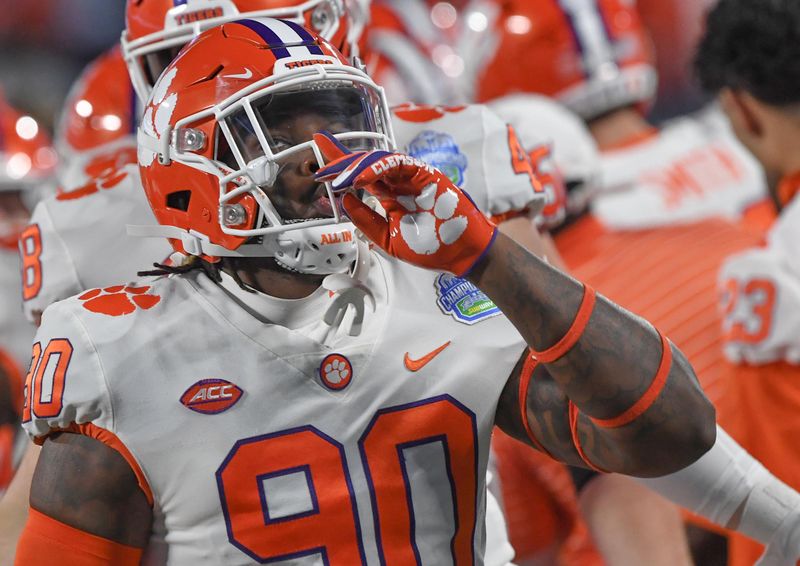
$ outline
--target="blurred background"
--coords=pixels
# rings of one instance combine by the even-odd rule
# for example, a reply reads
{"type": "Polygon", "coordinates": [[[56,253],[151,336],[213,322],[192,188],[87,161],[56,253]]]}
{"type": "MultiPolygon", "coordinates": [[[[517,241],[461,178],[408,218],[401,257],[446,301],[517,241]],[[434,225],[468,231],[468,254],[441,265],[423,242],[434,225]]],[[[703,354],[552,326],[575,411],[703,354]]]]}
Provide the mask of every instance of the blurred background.
{"type": "Polygon", "coordinates": [[[36,0],[27,2],[18,0],[0,0],[0,86],[13,106],[34,116],[52,132],[53,117],[60,109],[70,85],[87,63],[119,39],[124,25],[125,0],[36,0]]]}
{"type": "MultiPolygon", "coordinates": [[[[0,0],[0,87],[14,106],[34,116],[49,130],[72,82],[86,63],[117,41],[124,25],[124,0],[37,0],[30,2],[15,0],[0,0]]],[[[698,107],[705,101],[691,76],[691,60],[693,49],[701,30],[703,15],[713,0],[638,0],[639,9],[652,34],[657,53],[660,78],[659,95],[651,116],[656,122],[698,107]]]]}

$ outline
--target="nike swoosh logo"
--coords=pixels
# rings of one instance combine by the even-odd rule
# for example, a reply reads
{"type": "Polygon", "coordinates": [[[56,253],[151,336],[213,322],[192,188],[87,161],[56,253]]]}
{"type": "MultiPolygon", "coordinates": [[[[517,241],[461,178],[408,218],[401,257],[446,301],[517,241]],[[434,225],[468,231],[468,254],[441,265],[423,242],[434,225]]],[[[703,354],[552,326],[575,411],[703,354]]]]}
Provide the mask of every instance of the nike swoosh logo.
{"type": "Polygon", "coordinates": [[[420,358],[415,360],[410,357],[408,352],[405,353],[404,358],[404,365],[409,371],[416,372],[421,369],[431,361],[446,348],[450,345],[451,341],[446,342],[431,352],[420,358]]]}
{"type": "Polygon", "coordinates": [[[239,74],[233,74],[225,75],[226,78],[241,79],[245,80],[249,79],[253,77],[253,73],[251,69],[247,68],[245,73],[239,74]]]}

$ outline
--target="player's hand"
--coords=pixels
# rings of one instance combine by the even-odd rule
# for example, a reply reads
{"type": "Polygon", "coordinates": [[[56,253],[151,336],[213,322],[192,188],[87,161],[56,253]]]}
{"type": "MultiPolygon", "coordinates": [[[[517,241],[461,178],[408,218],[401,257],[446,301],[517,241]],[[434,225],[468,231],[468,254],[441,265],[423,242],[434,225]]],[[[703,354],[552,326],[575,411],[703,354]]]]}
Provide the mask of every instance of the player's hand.
{"type": "Polygon", "coordinates": [[[346,212],[356,226],[371,240],[389,254],[419,267],[451,272],[460,276],[467,274],[489,248],[494,240],[496,228],[465,194],[439,171],[423,162],[406,155],[384,151],[351,153],[328,134],[316,134],[315,140],[329,163],[315,174],[317,179],[331,182],[334,191],[365,190],[379,199],[386,213],[386,218],[371,209],[351,192],[347,192],[342,200],[346,212]]]}

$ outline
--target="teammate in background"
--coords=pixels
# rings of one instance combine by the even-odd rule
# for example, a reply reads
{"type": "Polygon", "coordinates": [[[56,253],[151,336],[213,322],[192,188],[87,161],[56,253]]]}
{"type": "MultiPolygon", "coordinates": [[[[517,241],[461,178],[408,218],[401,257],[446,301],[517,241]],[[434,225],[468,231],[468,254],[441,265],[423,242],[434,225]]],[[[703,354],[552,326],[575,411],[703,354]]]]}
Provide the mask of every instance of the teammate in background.
{"type": "Polygon", "coordinates": [[[74,83],[63,106],[56,130],[55,147],[59,155],[58,179],[60,192],[68,192],[81,187],[94,178],[103,177],[127,164],[136,162],[136,144],[135,133],[141,113],[119,46],[115,46],[89,64],[74,83]]]}
{"type": "Polygon", "coordinates": [[[455,8],[448,4],[449,9],[437,19],[431,17],[431,5],[426,0],[376,0],[371,3],[370,21],[362,42],[362,54],[369,73],[386,90],[390,104],[406,103],[455,105],[465,103],[466,99],[460,92],[451,72],[458,69],[458,62],[452,58],[457,57],[453,47],[454,37],[450,33],[460,28],[455,8]]]}
{"type": "Polygon", "coordinates": [[[44,442],[31,495],[34,509],[18,553],[19,564],[43,564],[42,548],[57,545],[65,556],[86,555],[85,541],[120,564],[138,563],[144,547],[176,562],[223,563],[322,555],[331,563],[481,561],[485,468],[494,419],[513,435],[568,461],[644,475],[660,475],[693,462],[713,441],[713,413],[678,350],[642,320],[630,316],[497,233],[495,227],[445,175],[415,159],[385,151],[393,142],[381,90],[322,41],[288,22],[264,19],[230,23],[205,32],[161,75],[144,115],[138,154],[144,185],[160,223],[151,234],[169,237],[178,251],[196,256],[177,276],[107,291],[95,290],[48,309],[38,335],[37,370],[59,353],[52,377],[62,397],[45,401],[29,388],[30,433],[44,442]],[[435,285],[482,288],[480,320],[466,325],[436,307],[435,285]],[[448,344],[411,379],[404,379],[398,341],[417,353],[429,348],[430,331],[449,338],[448,344]],[[385,253],[372,252],[340,217],[340,201],[352,219],[385,253]],[[393,228],[350,190],[365,189],[386,214],[393,228]],[[557,430],[541,429],[530,416],[551,410],[557,430]],[[355,315],[336,316],[339,303],[355,303],[355,315]],[[510,312],[524,342],[507,320],[492,309],[510,312]],[[311,246],[321,232],[329,235],[326,246],[311,246]],[[517,356],[525,341],[538,352],[517,356]],[[320,128],[336,132],[339,139],[315,134],[320,128]],[[450,274],[422,270],[387,256],[450,274]],[[123,329],[127,340],[107,340],[123,329]],[[135,366],[138,380],[125,379],[135,366]],[[151,386],[166,390],[153,398],[151,386]]]}
{"type": "MultiPolygon", "coordinates": [[[[656,91],[657,80],[652,47],[633,3],[619,0],[578,2],[512,1],[494,3],[494,10],[485,7],[483,2],[473,2],[462,15],[468,21],[480,15],[488,19],[485,43],[489,45],[488,56],[464,59],[474,67],[464,74],[464,89],[475,101],[486,103],[514,94],[539,93],[552,97],[580,116],[587,124],[603,155],[602,192],[592,202],[593,213],[610,229],[647,229],[721,216],[738,221],[751,206],[767,198],[763,171],[733,136],[721,114],[714,107],[702,113],[673,120],[657,130],[644,118],[656,91]],[[519,64],[506,66],[509,59],[519,64]]],[[[525,104],[523,96],[516,103],[525,104]]]]}
{"type": "MultiPolygon", "coordinates": [[[[731,427],[732,435],[781,479],[795,488],[800,487],[800,360],[800,260],[800,80],[800,5],[790,0],[756,3],[737,0],[721,0],[708,14],[706,31],[696,55],[696,70],[702,85],[716,95],[738,138],[761,163],[770,179],[780,179],[770,193],[781,213],[766,238],[766,245],[735,254],[725,262],[719,275],[726,357],[735,368],[730,388],[730,402],[736,412],[736,421],[731,427]]],[[[732,537],[730,566],[752,565],[762,547],[741,537],[732,537]]],[[[787,543],[800,547],[800,526],[793,532],[786,531],[787,543]]]]}
{"type": "MultiPolygon", "coordinates": [[[[35,290],[36,282],[42,279],[34,259],[40,251],[34,233],[27,226],[31,210],[42,187],[50,181],[56,167],[56,158],[48,137],[34,118],[19,113],[4,100],[0,99],[0,498],[5,491],[18,465],[27,440],[19,428],[22,406],[24,373],[30,363],[29,343],[35,331],[24,318],[21,305],[23,297],[20,279],[20,272],[32,282],[30,288],[35,290]],[[18,248],[18,239],[26,252],[21,263],[18,248]]],[[[6,513],[7,508],[0,509],[0,533],[15,529],[18,533],[24,515],[6,513]]]]}
{"type": "MultiPolygon", "coordinates": [[[[481,101],[513,94],[518,116],[526,116],[524,92],[546,93],[560,100],[583,117],[602,152],[605,189],[591,198],[591,213],[577,215],[556,235],[556,243],[571,272],[668,331],[685,350],[711,400],[719,403],[727,383],[725,363],[721,354],[722,338],[716,298],[716,273],[727,255],[757,244],[761,236],[730,221],[742,219],[749,205],[764,192],[763,175],[716,117],[713,128],[692,119],[679,120],[659,132],[648,125],[642,115],[656,89],[649,44],[632,4],[619,2],[586,2],[580,3],[518,2],[495,2],[494,20],[486,10],[487,33],[497,43],[497,52],[479,63],[476,95],[481,101]],[[513,67],[501,64],[509,59],[518,62],[513,67]]],[[[604,531],[615,528],[613,522],[599,521],[592,529],[604,531]]],[[[517,121],[523,144],[526,127],[517,121]]],[[[698,467],[697,474],[720,475],[698,467]]],[[[722,413],[720,419],[724,425],[729,415],[722,413]]],[[[603,516],[601,508],[589,516],[603,516]]]]}

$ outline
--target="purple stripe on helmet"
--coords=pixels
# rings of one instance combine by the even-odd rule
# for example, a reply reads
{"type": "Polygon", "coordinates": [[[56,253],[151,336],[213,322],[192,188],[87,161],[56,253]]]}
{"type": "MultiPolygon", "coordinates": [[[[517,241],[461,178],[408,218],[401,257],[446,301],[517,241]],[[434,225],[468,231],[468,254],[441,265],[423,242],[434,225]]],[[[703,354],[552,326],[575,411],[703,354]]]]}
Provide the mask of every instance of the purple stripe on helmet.
{"type": "Polygon", "coordinates": [[[312,54],[317,55],[325,55],[324,54],[320,47],[316,44],[316,40],[310,32],[297,23],[287,20],[283,20],[279,20],[288,26],[300,36],[303,41],[308,44],[306,46],[312,54]]]}
{"type": "Polygon", "coordinates": [[[129,95],[129,116],[130,120],[129,131],[130,134],[135,134],[139,123],[139,110],[138,97],[132,84],[130,84],[129,95]]]}
{"type": "Polygon", "coordinates": [[[182,5],[186,5],[188,0],[173,0],[173,3],[175,7],[182,5]]]}
{"type": "Polygon", "coordinates": [[[250,19],[244,19],[234,22],[244,26],[257,33],[271,49],[276,58],[280,59],[289,57],[290,55],[286,45],[280,37],[267,26],[260,22],[250,19]]]}

